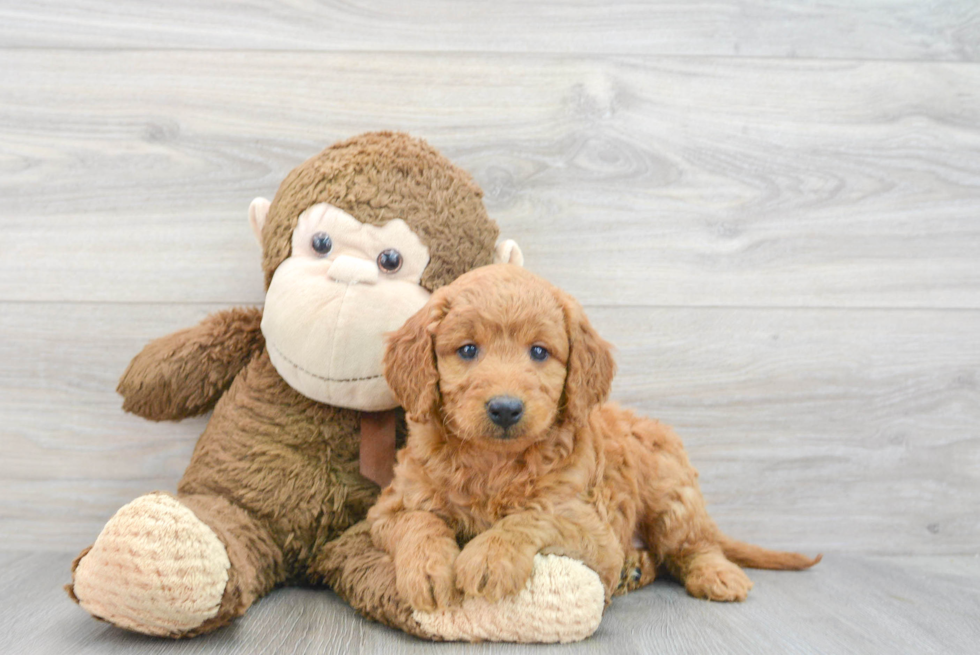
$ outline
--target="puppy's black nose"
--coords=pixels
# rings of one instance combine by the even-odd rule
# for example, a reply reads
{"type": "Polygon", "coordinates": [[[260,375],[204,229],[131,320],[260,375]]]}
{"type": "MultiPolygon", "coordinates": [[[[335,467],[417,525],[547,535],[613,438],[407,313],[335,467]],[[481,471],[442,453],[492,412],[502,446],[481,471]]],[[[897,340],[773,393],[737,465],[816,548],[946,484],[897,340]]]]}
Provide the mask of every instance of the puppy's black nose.
{"type": "Polygon", "coordinates": [[[486,405],[487,414],[492,422],[505,429],[517,423],[522,417],[524,407],[522,401],[517,398],[509,396],[496,396],[488,401],[486,405]]]}

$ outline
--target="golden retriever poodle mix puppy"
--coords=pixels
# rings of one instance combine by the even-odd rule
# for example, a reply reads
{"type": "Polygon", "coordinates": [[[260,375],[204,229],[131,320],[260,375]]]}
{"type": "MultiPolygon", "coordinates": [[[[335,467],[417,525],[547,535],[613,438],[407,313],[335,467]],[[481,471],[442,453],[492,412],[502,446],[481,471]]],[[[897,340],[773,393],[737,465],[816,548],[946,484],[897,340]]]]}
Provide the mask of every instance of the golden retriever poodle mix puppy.
{"type": "Polygon", "coordinates": [[[397,592],[416,609],[426,611],[453,606],[469,595],[495,601],[524,589],[536,553],[558,553],[580,559],[600,575],[607,596],[649,583],[661,565],[683,582],[692,596],[719,601],[744,600],[752,584],[741,568],[805,569],[820,561],[797,554],[771,551],[727,538],[708,515],[697,479],[680,440],[668,426],[606,402],[615,368],[609,345],[598,336],[575,299],[518,266],[503,264],[478,268],[434,293],[427,305],[390,337],[384,363],[387,380],[409,417],[410,435],[398,456],[394,479],[368,514],[373,541],[394,558],[397,592]]]}

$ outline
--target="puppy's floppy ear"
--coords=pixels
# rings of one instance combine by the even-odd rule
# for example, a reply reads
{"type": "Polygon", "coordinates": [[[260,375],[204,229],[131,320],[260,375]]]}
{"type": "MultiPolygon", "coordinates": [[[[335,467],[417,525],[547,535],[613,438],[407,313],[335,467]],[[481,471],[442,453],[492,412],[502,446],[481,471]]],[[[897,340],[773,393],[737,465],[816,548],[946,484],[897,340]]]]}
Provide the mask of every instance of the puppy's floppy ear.
{"type": "Polygon", "coordinates": [[[387,335],[387,346],[384,358],[384,375],[393,393],[412,421],[421,422],[427,421],[439,400],[438,375],[434,345],[434,332],[448,310],[449,301],[448,290],[444,288],[435,292],[426,304],[399,329],[387,335]]]}
{"type": "Polygon", "coordinates": [[[609,343],[602,339],[591,325],[580,304],[574,299],[563,292],[559,292],[559,300],[563,307],[569,350],[563,400],[565,419],[580,424],[584,423],[593,407],[606,401],[610,392],[615,370],[615,364],[609,343]]]}

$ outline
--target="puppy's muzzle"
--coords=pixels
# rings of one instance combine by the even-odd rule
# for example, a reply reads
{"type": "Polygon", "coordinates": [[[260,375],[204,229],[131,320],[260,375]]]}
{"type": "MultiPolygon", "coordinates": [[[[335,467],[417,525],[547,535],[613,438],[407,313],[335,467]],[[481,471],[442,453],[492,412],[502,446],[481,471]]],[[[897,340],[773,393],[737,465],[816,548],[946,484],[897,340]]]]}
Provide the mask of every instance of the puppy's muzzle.
{"type": "Polygon", "coordinates": [[[520,399],[510,396],[497,396],[490,399],[486,404],[486,408],[487,414],[491,421],[505,430],[520,421],[523,415],[524,409],[523,403],[520,399]]]}

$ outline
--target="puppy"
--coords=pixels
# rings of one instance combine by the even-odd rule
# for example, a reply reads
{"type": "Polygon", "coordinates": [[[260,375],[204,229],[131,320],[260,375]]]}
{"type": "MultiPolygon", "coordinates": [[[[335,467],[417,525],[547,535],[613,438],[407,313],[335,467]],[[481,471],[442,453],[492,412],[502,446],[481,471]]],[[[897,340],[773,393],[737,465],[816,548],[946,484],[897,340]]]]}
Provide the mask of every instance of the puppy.
{"type": "Polygon", "coordinates": [[[389,338],[385,359],[385,376],[408,415],[410,431],[406,446],[399,452],[394,478],[367,516],[375,544],[394,558],[397,592],[415,609],[427,611],[453,606],[465,596],[482,596],[493,602],[521,590],[529,577],[535,553],[558,553],[579,559],[599,574],[607,596],[649,583],[662,564],[696,597],[719,601],[744,600],[752,584],[740,567],[804,570],[819,561],[799,554],[775,552],[735,541],[722,534],[708,514],[692,467],[678,437],[667,426],[606,402],[615,368],[609,345],[599,337],[574,299],[518,266],[504,264],[478,268],[434,293],[427,305],[389,338]]]}

